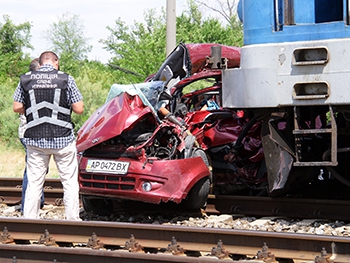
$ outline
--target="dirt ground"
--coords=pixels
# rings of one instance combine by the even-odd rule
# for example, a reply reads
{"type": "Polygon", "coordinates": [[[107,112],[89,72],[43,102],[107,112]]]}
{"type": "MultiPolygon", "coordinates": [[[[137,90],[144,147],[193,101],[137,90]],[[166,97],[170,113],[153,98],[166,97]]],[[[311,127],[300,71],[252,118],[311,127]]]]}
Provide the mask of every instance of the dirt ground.
{"type": "MultiPolygon", "coordinates": [[[[0,146],[0,177],[22,177],[25,166],[25,152],[20,150],[11,150],[11,151],[5,148],[0,146]]],[[[47,178],[59,178],[56,166],[53,160],[51,160],[50,163],[49,172],[47,176],[47,178]]]]}

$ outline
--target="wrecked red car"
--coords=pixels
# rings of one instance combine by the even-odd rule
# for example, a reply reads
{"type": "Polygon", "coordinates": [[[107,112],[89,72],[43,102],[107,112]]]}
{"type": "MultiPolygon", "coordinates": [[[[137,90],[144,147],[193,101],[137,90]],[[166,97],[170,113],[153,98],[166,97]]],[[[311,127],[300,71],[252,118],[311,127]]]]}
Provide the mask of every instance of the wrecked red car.
{"type": "Polygon", "coordinates": [[[249,113],[241,110],[225,109],[221,107],[221,70],[206,69],[206,70],[187,78],[181,81],[172,87],[172,101],[170,105],[175,115],[184,119],[188,129],[195,138],[200,148],[204,150],[209,160],[212,171],[212,186],[214,194],[251,195],[267,195],[267,176],[264,155],[262,146],[261,133],[262,123],[256,118],[250,118],[249,113]],[[195,91],[187,92],[185,90],[189,90],[189,86],[201,80],[206,82],[207,87],[195,91]],[[213,101],[219,107],[210,108],[210,101],[213,101]]]}
{"type": "Polygon", "coordinates": [[[181,117],[178,112],[187,105],[178,105],[173,109],[175,99],[172,87],[196,74],[202,74],[214,64],[222,63],[221,59],[213,62],[211,55],[213,47],[220,46],[222,54],[227,58],[229,66],[239,66],[240,48],[230,47],[214,44],[180,44],[167,58],[156,74],[150,77],[146,82],[132,85],[112,85],[105,104],[98,109],[84,124],[78,132],[77,142],[79,165],[79,175],[80,193],[85,210],[105,214],[113,211],[113,204],[115,200],[131,200],[157,204],[166,202],[183,203],[190,209],[198,209],[205,205],[213,180],[208,156],[205,152],[205,148],[198,144],[198,135],[191,134],[189,127],[193,130],[188,111],[181,117]]]}

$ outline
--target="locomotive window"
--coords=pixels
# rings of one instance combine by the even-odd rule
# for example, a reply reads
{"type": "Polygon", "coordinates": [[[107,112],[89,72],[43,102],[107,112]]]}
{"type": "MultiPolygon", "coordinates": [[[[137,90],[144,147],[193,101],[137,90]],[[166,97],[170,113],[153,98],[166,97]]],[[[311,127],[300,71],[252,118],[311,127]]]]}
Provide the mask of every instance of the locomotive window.
{"type": "Polygon", "coordinates": [[[337,21],[342,21],[343,19],[343,0],[315,0],[315,23],[319,23],[337,21]]]}
{"type": "MultiPolygon", "coordinates": [[[[343,0],[315,0],[311,1],[299,0],[275,0],[275,30],[278,31],[283,30],[283,25],[307,24],[320,23],[324,23],[338,21],[343,21],[343,13],[344,7],[343,0]]],[[[347,8],[349,8],[349,0],[348,1],[347,8]]]]}
{"type": "Polygon", "coordinates": [[[295,24],[294,19],[294,11],[295,13],[294,2],[296,0],[275,0],[275,30],[278,31],[282,31],[283,29],[283,25],[293,25],[295,24]]]}

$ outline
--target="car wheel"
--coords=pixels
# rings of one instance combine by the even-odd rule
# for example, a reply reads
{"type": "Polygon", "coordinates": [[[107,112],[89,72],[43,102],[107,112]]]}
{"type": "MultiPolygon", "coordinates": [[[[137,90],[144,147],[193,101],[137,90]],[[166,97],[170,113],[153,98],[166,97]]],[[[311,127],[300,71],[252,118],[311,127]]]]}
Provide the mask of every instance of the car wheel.
{"type": "Polygon", "coordinates": [[[88,212],[92,212],[95,214],[106,216],[110,215],[113,211],[113,203],[111,199],[98,198],[85,196],[81,196],[82,203],[85,211],[88,212]]]}
{"type": "Polygon", "coordinates": [[[204,177],[195,184],[190,191],[187,197],[186,202],[186,208],[196,210],[205,207],[210,189],[210,182],[209,177],[204,177]]]}
{"type": "MultiPolygon", "coordinates": [[[[205,177],[200,180],[193,186],[188,195],[186,199],[186,204],[187,208],[192,209],[198,209],[203,208],[206,204],[209,192],[210,192],[210,180],[209,176],[205,177]]],[[[208,167],[210,167],[209,161],[206,154],[202,149],[198,148],[194,149],[192,153],[192,157],[200,156],[208,167]]]]}
{"type": "Polygon", "coordinates": [[[199,148],[194,148],[191,154],[191,157],[195,157],[200,156],[203,160],[204,163],[209,167],[210,164],[207,156],[205,152],[203,152],[205,151],[199,148]]]}

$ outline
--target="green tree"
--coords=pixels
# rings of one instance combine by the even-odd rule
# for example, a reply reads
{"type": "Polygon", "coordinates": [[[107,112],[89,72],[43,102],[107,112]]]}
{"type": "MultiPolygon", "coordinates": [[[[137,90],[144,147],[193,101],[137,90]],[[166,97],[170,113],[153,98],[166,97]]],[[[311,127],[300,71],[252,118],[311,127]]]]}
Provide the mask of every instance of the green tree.
{"type": "Polygon", "coordinates": [[[239,23],[237,17],[237,13],[236,11],[239,0],[214,0],[215,3],[211,2],[211,4],[208,4],[208,2],[202,1],[197,1],[198,4],[207,8],[219,14],[227,23],[231,25],[234,30],[236,29],[237,25],[241,24],[239,23]]]}
{"type": "MultiPolygon", "coordinates": [[[[219,19],[210,17],[204,19],[201,10],[200,12],[199,5],[194,0],[189,0],[189,11],[184,11],[181,15],[177,17],[177,39],[181,42],[204,43],[215,43],[233,46],[242,46],[243,41],[243,37],[242,26],[239,22],[232,21],[232,23],[223,24],[219,19]]],[[[234,20],[234,15],[231,19],[234,20]]]]}
{"type": "Polygon", "coordinates": [[[24,72],[28,69],[28,65],[30,60],[27,54],[23,53],[25,48],[34,49],[30,43],[31,35],[30,36],[31,25],[28,21],[17,25],[14,24],[8,15],[3,15],[4,23],[0,23],[0,80],[3,82],[5,78],[18,76],[19,74],[24,72]]]}
{"type": "Polygon", "coordinates": [[[104,48],[114,56],[110,61],[111,64],[125,72],[133,72],[125,77],[127,77],[126,82],[137,82],[142,81],[149,75],[155,72],[160,63],[165,57],[165,16],[160,17],[156,17],[154,9],[150,9],[145,15],[145,24],[136,22],[131,26],[127,26],[124,22],[119,19],[116,20],[114,27],[106,27],[111,33],[107,39],[99,41],[105,45],[104,48]]]}
{"type": "MultiPolygon", "coordinates": [[[[114,27],[107,27],[111,34],[107,39],[100,40],[106,50],[110,52],[113,56],[110,63],[120,68],[140,74],[142,77],[135,76],[130,74],[128,78],[129,82],[142,81],[149,75],[156,72],[166,57],[166,15],[164,9],[160,16],[155,13],[154,8],[145,13],[145,24],[141,23],[135,22],[133,26],[127,26],[124,22],[119,19],[115,21],[114,27]]],[[[212,18],[204,18],[197,5],[193,0],[189,0],[189,11],[183,12],[177,19],[177,42],[192,43],[216,43],[237,46],[242,46],[242,32],[241,27],[233,28],[229,25],[222,25],[218,19],[212,18]]]]}
{"type": "Polygon", "coordinates": [[[89,39],[84,36],[85,32],[85,28],[83,24],[78,15],[68,13],[64,13],[62,16],[58,16],[58,22],[51,24],[49,29],[45,31],[43,36],[51,45],[51,49],[61,55],[61,60],[65,62],[72,60],[83,60],[87,58],[87,54],[92,50],[92,46],[88,44],[89,39]]]}
{"type": "Polygon", "coordinates": [[[15,54],[20,53],[22,56],[24,48],[28,48],[33,49],[33,48],[30,44],[31,34],[30,36],[31,24],[27,22],[17,25],[14,24],[8,15],[3,16],[5,22],[0,24],[0,54],[6,54],[10,53],[15,54]]]}
{"type": "MultiPolygon", "coordinates": [[[[106,39],[100,41],[113,56],[108,66],[96,61],[87,61],[86,55],[89,48],[75,51],[65,44],[65,40],[72,41],[76,36],[80,37],[84,35],[82,30],[74,29],[77,21],[70,21],[62,19],[50,29],[57,29],[58,31],[49,30],[51,37],[48,39],[57,41],[58,45],[52,50],[60,54],[60,63],[62,70],[74,76],[78,86],[84,96],[85,112],[81,115],[73,115],[73,120],[77,131],[91,114],[104,103],[110,86],[114,83],[133,83],[142,82],[149,75],[155,73],[164,61],[166,54],[166,16],[165,11],[161,9],[161,14],[156,14],[155,10],[148,10],[145,14],[145,23],[134,22],[130,27],[118,18],[112,26],[107,27],[111,35],[106,39]],[[66,38],[59,37],[64,33],[66,38]],[[82,53],[82,56],[75,56],[82,53]]],[[[0,102],[0,141],[21,148],[17,135],[18,121],[17,115],[12,113],[12,98],[13,92],[18,83],[18,76],[28,70],[28,66],[31,59],[22,50],[29,47],[29,40],[30,24],[26,27],[21,27],[13,24],[7,16],[7,25],[0,24],[0,91],[5,96],[0,102]],[[23,41],[16,45],[12,52],[2,53],[1,48],[17,42],[17,40],[10,42],[11,36],[16,38],[18,34],[23,41]],[[11,28],[13,33],[3,34],[1,32],[11,32],[11,28]]],[[[204,17],[197,4],[190,0],[188,9],[177,17],[177,42],[192,43],[216,43],[239,46],[241,42],[241,27],[234,28],[227,24],[223,25],[218,19],[204,17]]],[[[85,48],[86,39],[82,37],[83,43],[85,48]]]]}

